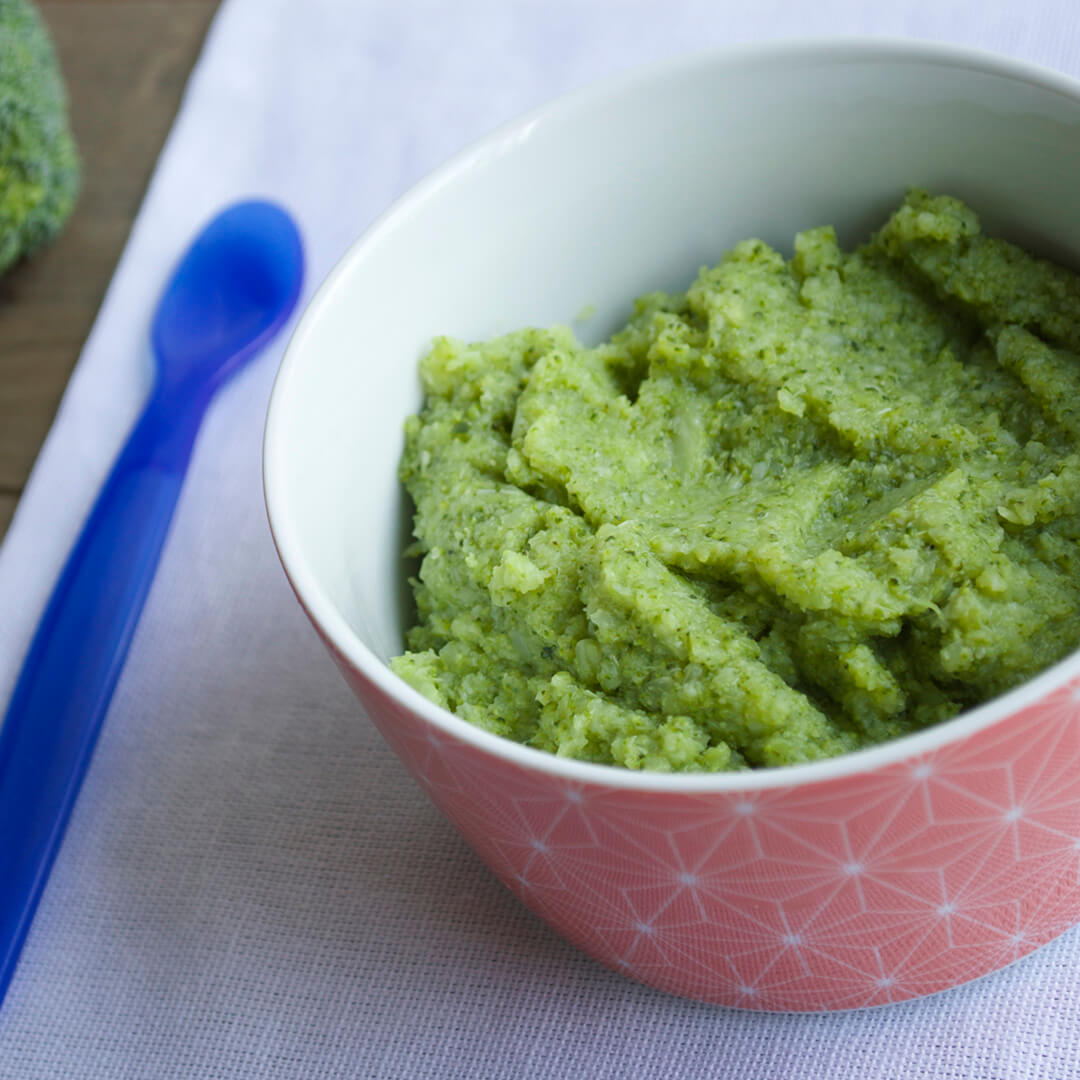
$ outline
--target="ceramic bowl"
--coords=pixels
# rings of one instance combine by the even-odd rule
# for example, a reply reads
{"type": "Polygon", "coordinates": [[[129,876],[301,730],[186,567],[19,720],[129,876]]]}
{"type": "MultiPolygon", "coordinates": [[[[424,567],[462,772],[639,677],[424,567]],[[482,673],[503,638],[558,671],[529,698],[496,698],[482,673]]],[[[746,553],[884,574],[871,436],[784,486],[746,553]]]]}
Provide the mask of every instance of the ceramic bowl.
{"type": "Polygon", "coordinates": [[[670,62],[573,94],[526,116],[456,157],[395,204],[349,251],[311,302],[290,343],[274,389],[265,440],[265,490],[274,539],[295,593],[370,717],[419,783],[503,883],[565,938],[611,968],[675,994],[758,1010],[832,1010],[896,1002],[956,986],[1016,960],[1080,921],[1080,658],[1074,655],[1014,691],[931,730],[836,760],[752,773],[693,777],[639,773],[565,760],[486,734],[430,703],[391,673],[386,661],[402,648],[407,589],[402,555],[409,524],[396,474],[404,419],[421,405],[416,362],[434,334],[480,339],[523,326],[569,322],[587,304],[596,311],[582,336],[599,340],[626,318],[633,297],[653,289],[680,289],[738,239],[756,235],[787,252],[797,229],[832,222],[846,245],[863,240],[913,184],[958,195],[977,208],[987,228],[1062,260],[1080,253],[1080,83],[1001,57],[908,41],[818,41],[744,48],[670,62]]]}

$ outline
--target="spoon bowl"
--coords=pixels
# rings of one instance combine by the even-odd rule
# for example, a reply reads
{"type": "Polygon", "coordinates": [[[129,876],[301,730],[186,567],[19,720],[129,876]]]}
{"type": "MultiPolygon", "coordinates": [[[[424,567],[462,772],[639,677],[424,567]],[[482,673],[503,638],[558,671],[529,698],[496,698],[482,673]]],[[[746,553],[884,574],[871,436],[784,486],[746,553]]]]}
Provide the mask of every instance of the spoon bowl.
{"type": "Polygon", "coordinates": [[[221,213],[199,234],[177,266],[159,302],[151,328],[151,343],[156,358],[158,378],[167,383],[192,382],[217,387],[278,331],[296,305],[302,277],[302,246],[297,229],[287,214],[271,202],[251,201],[233,205],[221,213]]]}

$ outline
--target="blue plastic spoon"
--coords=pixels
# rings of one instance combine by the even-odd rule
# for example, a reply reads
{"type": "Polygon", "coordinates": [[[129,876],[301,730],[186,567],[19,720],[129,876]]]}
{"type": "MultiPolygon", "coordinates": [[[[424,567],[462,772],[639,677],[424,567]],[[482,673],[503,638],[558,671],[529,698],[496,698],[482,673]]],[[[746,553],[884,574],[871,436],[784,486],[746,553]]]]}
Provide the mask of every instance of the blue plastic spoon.
{"type": "Polygon", "coordinates": [[[2,1002],[88,765],[104,717],[155,571],[202,417],[215,391],[281,329],[297,303],[303,274],[303,248],[295,224],[283,210],[267,202],[250,201],[228,207],[205,227],[181,260],[161,298],[152,325],[151,340],[156,362],[156,382],[143,411],[106,481],[59,578],[26,657],[0,731],[0,998],[2,1002]]]}

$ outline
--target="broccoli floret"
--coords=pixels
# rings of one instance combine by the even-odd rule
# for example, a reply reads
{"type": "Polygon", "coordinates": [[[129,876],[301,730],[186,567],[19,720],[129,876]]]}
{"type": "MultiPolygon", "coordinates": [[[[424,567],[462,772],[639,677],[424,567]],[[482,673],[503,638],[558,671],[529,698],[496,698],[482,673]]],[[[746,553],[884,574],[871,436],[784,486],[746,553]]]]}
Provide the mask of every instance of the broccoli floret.
{"type": "Polygon", "coordinates": [[[30,0],[0,0],[0,272],[51,239],[66,221],[74,205],[80,177],[78,156],[68,123],[66,93],[51,40],[40,16],[30,0]]]}

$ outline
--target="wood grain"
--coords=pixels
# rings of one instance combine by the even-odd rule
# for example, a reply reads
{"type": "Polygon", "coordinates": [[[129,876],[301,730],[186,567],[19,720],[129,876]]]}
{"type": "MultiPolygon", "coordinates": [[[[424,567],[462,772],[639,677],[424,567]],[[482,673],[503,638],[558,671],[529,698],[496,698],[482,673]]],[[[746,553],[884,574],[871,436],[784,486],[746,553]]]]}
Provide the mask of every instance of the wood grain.
{"type": "Polygon", "coordinates": [[[178,108],[185,84],[217,5],[217,0],[44,0],[38,5],[54,36],[70,98],[72,123],[84,166],[83,192],[71,221],[54,245],[0,278],[0,534],[1,538],[118,260],[157,157],[178,108]]]}
{"type": "Polygon", "coordinates": [[[2,536],[7,529],[11,521],[17,501],[16,496],[8,494],[0,494],[0,536],[2,536]]]}

